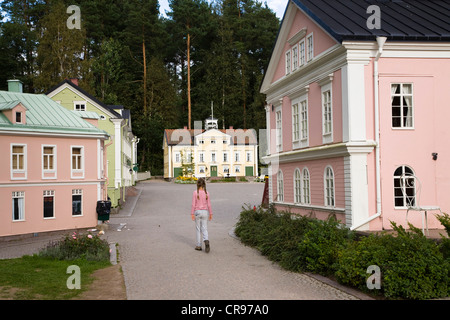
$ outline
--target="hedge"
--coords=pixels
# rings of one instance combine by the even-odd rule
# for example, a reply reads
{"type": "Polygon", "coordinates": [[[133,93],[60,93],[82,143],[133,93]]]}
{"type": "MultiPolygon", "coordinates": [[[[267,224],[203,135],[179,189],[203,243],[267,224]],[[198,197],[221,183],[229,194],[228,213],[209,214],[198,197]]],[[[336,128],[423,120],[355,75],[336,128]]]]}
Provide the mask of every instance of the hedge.
{"type": "Polygon", "coordinates": [[[287,212],[277,212],[272,206],[267,209],[259,208],[243,208],[234,232],[244,244],[254,247],[271,260],[279,263],[283,268],[296,272],[310,272],[332,277],[342,284],[358,288],[363,291],[378,294],[390,299],[427,299],[445,297],[450,295],[449,281],[450,277],[450,241],[447,237],[438,242],[426,238],[419,229],[413,227],[408,231],[392,223],[396,235],[384,233],[359,237],[332,217],[325,221],[302,216],[293,215],[287,212]],[[381,271],[381,289],[368,290],[367,279],[372,274],[367,272],[368,266],[377,265],[381,271]]]}

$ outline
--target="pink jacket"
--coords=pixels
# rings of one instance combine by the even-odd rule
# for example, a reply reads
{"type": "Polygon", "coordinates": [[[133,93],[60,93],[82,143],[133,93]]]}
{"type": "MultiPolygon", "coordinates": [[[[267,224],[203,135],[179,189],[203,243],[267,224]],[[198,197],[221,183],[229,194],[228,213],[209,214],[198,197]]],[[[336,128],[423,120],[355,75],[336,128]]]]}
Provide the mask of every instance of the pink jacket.
{"type": "Polygon", "coordinates": [[[210,215],[212,215],[209,191],[207,194],[208,194],[208,199],[206,199],[206,195],[204,190],[199,190],[199,199],[197,199],[197,190],[194,190],[192,200],[191,215],[193,215],[196,210],[208,210],[210,215]]]}

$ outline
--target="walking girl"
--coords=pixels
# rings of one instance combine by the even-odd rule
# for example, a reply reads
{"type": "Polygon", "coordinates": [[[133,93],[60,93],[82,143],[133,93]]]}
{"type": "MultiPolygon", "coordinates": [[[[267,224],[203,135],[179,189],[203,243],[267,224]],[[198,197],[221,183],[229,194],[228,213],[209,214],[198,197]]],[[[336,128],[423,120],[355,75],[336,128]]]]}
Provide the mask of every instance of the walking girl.
{"type": "Polygon", "coordinates": [[[194,222],[195,220],[196,230],[197,245],[194,250],[202,251],[202,237],[205,244],[205,251],[207,254],[210,250],[210,245],[208,235],[207,225],[207,221],[212,219],[212,213],[210,200],[210,196],[206,189],[206,183],[204,178],[199,178],[197,182],[197,189],[193,192],[191,212],[191,217],[194,222]]]}

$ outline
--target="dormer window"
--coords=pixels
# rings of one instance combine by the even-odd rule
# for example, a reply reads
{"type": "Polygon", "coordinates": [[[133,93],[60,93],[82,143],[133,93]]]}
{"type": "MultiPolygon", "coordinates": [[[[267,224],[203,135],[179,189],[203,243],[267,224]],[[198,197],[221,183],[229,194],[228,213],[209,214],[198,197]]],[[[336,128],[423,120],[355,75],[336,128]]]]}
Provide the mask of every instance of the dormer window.
{"type": "Polygon", "coordinates": [[[22,122],[22,112],[16,112],[15,115],[15,122],[21,124],[22,122]]]}
{"type": "Polygon", "coordinates": [[[86,111],[86,101],[74,101],[74,110],[77,111],[86,111]]]}

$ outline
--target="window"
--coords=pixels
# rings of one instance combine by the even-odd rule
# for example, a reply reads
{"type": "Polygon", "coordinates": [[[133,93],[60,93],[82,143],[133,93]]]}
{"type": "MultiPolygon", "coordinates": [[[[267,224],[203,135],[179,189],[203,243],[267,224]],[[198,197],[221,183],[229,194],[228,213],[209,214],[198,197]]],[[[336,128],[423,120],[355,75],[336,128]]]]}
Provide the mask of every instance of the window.
{"type": "Polygon", "coordinates": [[[239,152],[235,152],[235,162],[239,162],[240,160],[240,153],[239,152]]]}
{"type": "Polygon", "coordinates": [[[292,49],[292,69],[293,71],[297,69],[298,67],[298,47],[296,44],[292,49]]]}
{"type": "Polygon", "coordinates": [[[322,93],[323,115],[323,135],[327,135],[332,133],[332,113],[331,96],[331,92],[332,91],[328,90],[322,93]]]}
{"type": "Polygon", "coordinates": [[[277,177],[277,201],[283,202],[284,200],[284,192],[283,175],[281,168],[278,172],[277,177]]]}
{"type": "Polygon", "coordinates": [[[289,50],[290,51],[286,52],[285,60],[286,68],[286,75],[290,74],[291,70],[291,51],[289,50]]]}
{"type": "Polygon", "coordinates": [[[307,38],[307,61],[310,61],[314,56],[314,49],[313,38],[313,34],[310,34],[307,38]]]}
{"type": "Polygon", "coordinates": [[[25,219],[24,215],[25,213],[25,202],[24,198],[25,196],[25,192],[21,191],[22,192],[12,192],[12,220],[15,221],[24,221],[25,219]]]}
{"type": "Polygon", "coordinates": [[[27,148],[23,145],[13,145],[12,148],[12,167],[13,171],[24,171],[25,169],[25,148],[27,148]]]}
{"type": "Polygon", "coordinates": [[[302,40],[299,44],[299,62],[300,66],[302,66],[304,65],[306,61],[305,52],[305,40],[302,40]]]}
{"type": "Polygon", "coordinates": [[[223,162],[228,162],[228,154],[229,153],[225,152],[223,154],[223,162]]]}
{"type": "Polygon", "coordinates": [[[251,162],[252,160],[252,153],[248,151],[246,153],[246,160],[247,162],[251,162]]]}
{"type": "Polygon", "coordinates": [[[199,166],[199,173],[205,173],[205,166],[199,166]]]}
{"type": "Polygon", "coordinates": [[[72,150],[72,169],[75,170],[81,170],[83,169],[82,164],[82,148],[80,147],[73,147],[72,150]]]}
{"type": "Polygon", "coordinates": [[[297,203],[301,203],[301,176],[300,171],[297,167],[294,172],[294,202],[297,203]]]}
{"type": "Polygon", "coordinates": [[[216,140],[215,139],[211,139],[211,144],[216,144],[216,140]]]}
{"type": "Polygon", "coordinates": [[[46,218],[53,218],[54,216],[54,190],[48,190],[43,192],[43,217],[46,218]]]}
{"type": "Polygon", "coordinates": [[[413,99],[412,84],[391,84],[391,95],[392,117],[392,127],[397,128],[413,128],[414,124],[413,113],[413,99]]]}
{"type": "Polygon", "coordinates": [[[216,162],[216,153],[214,152],[212,153],[211,154],[211,162],[216,162]]]}
{"type": "Polygon", "coordinates": [[[74,104],[74,110],[77,111],[86,111],[86,102],[75,101],[74,104]]]}
{"type": "Polygon", "coordinates": [[[15,115],[15,122],[18,123],[22,123],[22,113],[20,112],[16,112],[15,115]]]}
{"type": "Polygon", "coordinates": [[[309,204],[311,203],[310,196],[310,177],[309,170],[306,168],[305,167],[302,171],[302,197],[303,195],[302,203],[305,204],[309,204]]]}
{"type": "Polygon", "coordinates": [[[225,173],[229,173],[229,166],[228,165],[224,165],[223,168],[223,172],[225,173]]]}
{"type": "Polygon", "coordinates": [[[307,140],[308,138],[308,105],[307,100],[304,100],[300,102],[301,109],[300,110],[300,129],[301,127],[300,135],[300,139],[303,140],[307,140]]]}
{"type": "Polygon", "coordinates": [[[55,156],[56,158],[56,147],[54,146],[43,146],[43,170],[46,171],[54,171],[56,167],[55,156]]]}
{"type": "Polygon", "coordinates": [[[276,112],[276,151],[282,151],[282,119],[281,110],[276,112]]]}
{"type": "Polygon", "coordinates": [[[332,168],[328,165],[325,169],[324,177],[325,195],[325,206],[330,207],[334,207],[335,205],[334,184],[334,174],[332,168]]]}
{"type": "Polygon", "coordinates": [[[204,163],[204,153],[202,152],[203,153],[199,153],[199,161],[200,163],[204,163]]]}
{"type": "Polygon", "coordinates": [[[223,139],[223,144],[227,144],[227,139],[223,139]]]}
{"type": "Polygon", "coordinates": [[[397,168],[394,173],[394,200],[395,208],[405,208],[408,206],[415,206],[415,181],[413,175],[414,175],[413,170],[409,167],[404,165],[397,168]]]}
{"type": "Polygon", "coordinates": [[[72,216],[78,216],[82,215],[82,189],[76,189],[72,190],[72,216]]]}
{"type": "Polygon", "coordinates": [[[180,161],[181,163],[181,157],[180,159],[181,156],[179,152],[175,153],[175,162],[179,163],[180,161]]]}
{"type": "Polygon", "coordinates": [[[292,127],[293,133],[292,132],[293,140],[294,141],[298,141],[300,137],[300,130],[299,111],[299,107],[298,103],[297,103],[292,106],[292,123],[293,129],[292,127]]]}
{"type": "Polygon", "coordinates": [[[240,173],[240,167],[241,166],[237,165],[235,167],[235,173],[240,173]]]}

